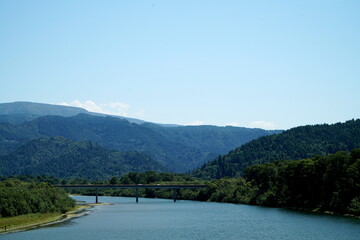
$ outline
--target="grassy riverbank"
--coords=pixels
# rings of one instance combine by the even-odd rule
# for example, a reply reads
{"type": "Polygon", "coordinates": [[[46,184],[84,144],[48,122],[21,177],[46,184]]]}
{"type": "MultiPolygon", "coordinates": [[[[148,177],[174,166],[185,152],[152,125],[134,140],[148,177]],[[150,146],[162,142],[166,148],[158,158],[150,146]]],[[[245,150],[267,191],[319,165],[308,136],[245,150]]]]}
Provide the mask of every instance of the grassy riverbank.
{"type": "Polygon", "coordinates": [[[39,213],[29,214],[12,217],[6,217],[0,218],[0,234],[31,229],[47,225],[61,222],[77,217],[87,214],[89,212],[88,209],[96,205],[105,205],[103,204],[80,204],[75,206],[72,210],[64,214],[60,213],[39,213]]]}

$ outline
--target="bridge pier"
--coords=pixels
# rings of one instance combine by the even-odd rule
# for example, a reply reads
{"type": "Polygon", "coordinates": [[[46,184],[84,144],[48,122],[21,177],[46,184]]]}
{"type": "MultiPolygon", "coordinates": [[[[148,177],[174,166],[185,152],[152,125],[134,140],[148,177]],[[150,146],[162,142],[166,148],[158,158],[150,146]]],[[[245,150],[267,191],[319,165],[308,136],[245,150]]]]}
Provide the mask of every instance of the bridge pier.
{"type": "Polygon", "coordinates": [[[98,189],[96,189],[96,204],[98,204],[98,189]]]}
{"type": "Polygon", "coordinates": [[[177,196],[177,189],[174,188],[173,191],[173,199],[175,203],[177,199],[176,200],[177,196]]]}
{"type": "Polygon", "coordinates": [[[139,198],[138,188],[136,188],[136,203],[138,203],[138,196],[139,198]]]}

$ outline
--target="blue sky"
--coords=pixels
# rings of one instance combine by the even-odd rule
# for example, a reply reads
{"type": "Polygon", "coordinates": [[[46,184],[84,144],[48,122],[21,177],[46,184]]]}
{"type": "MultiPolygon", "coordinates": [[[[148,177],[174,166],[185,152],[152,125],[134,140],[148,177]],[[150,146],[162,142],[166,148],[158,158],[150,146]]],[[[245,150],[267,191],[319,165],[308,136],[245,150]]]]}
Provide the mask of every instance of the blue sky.
{"type": "Polygon", "coordinates": [[[81,106],[89,110],[133,117],[160,123],[226,125],[284,129],[302,125],[340,122],[360,117],[360,1],[336,0],[250,1],[172,0],[100,1],[81,0],[62,1],[0,0],[0,102],[27,101],[81,106]]]}

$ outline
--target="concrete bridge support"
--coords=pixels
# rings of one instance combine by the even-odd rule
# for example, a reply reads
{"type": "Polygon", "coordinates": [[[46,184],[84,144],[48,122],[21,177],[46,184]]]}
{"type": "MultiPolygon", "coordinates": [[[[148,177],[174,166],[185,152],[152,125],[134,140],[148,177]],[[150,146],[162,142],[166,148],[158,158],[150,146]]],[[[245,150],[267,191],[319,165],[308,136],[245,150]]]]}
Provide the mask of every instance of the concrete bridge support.
{"type": "Polygon", "coordinates": [[[175,187],[173,190],[173,201],[176,202],[177,198],[177,190],[175,187]]]}
{"type": "Polygon", "coordinates": [[[96,204],[98,204],[98,189],[96,189],[96,204]]]}

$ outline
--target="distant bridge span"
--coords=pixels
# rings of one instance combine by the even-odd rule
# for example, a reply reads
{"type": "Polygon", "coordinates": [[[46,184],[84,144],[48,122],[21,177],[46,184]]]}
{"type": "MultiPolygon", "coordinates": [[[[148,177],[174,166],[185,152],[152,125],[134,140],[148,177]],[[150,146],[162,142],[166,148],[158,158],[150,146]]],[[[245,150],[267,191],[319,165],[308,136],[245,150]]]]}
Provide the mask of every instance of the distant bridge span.
{"type": "Polygon", "coordinates": [[[89,188],[96,189],[96,203],[98,203],[98,189],[105,188],[131,189],[136,189],[136,202],[138,203],[139,194],[138,189],[173,189],[173,198],[174,202],[176,202],[177,196],[176,190],[179,189],[183,188],[188,189],[194,189],[207,188],[208,186],[209,185],[201,184],[112,184],[108,185],[94,184],[85,184],[83,185],[79,184],[73,185],[54,185],[55,187],[66,188],[89,188]]]}

